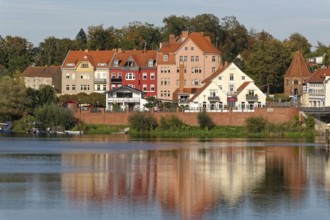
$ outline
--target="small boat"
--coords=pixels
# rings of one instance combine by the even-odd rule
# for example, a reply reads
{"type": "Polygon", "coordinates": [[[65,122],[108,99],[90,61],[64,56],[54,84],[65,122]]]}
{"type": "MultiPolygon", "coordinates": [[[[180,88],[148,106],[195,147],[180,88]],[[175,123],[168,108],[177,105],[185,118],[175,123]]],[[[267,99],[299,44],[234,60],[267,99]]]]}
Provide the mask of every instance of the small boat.
{"type": "Polygon", "coordinates": [[[11,133],[12,131],[11,132],[12,125],[11,121],[8,121],[4,123],[0,123],[0,133],[11,133]]]}
{"type": "Polygon", "coordinates": [[[64,133],[70,135],[82,135],[83,133],[83,131],[77,131],[69,130],[65,130],[64,133]]]}

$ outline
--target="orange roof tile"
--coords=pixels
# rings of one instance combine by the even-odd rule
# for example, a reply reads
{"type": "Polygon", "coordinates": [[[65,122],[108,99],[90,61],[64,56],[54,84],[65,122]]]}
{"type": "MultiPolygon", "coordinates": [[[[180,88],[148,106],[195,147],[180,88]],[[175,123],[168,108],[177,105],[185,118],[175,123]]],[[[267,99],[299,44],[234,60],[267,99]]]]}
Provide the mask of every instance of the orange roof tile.
{"type": "Polygon", "coordinates": [[[25,77],[38,77],[51,78],[56,74],[61,74],[61,67],[59,66],[50,66],[46,67],[36,66],[29,66],[24,70],[23,75],[25,77]]]}
{"type": "Polygon", "coordinates": [[[63,63],[62,68],[74,68],[82,61],[87,61],[91,63],[92,64],[94,68],[101,67],[107,67],[109,66],[114,54],[115,54],[115,51],[111,50],[97,51],[91,51],[88,50],[84,51],[69,51],[69,52],[63,63]]]}
{"type": "Polygon", "coordinates": [[[284,77],[310,77],[311,75],[311,74],[305,61],[300,51],[297,51],[284,77]]]}
{"type": "Polygon", "coordinates": [[[214,47],[209,39],[209,36],[203,36],[202,33],[196,32],[194,32],[190,34],[189,37],[201,50],[207,53],[220,53],[220,51],[215,47],[214,47]]]}
{"type": "Polygon", "coordinates": [[[119,68],[124,66],[129,58],[133,58],[134,61],[138,67],[147,67],[150,59],[154,60],[154,62],[156,61],[157,51],[155,50],[145,50],[147,51],[141,50],[123,50],[125,51],[120,51],[115,54],[113,61],[111,64],[112,67],[114,67],[114,62],[115,60],[119,60],[120,61],[118,66],[119,68]]]}
{"type": "Polygon", "coordinates": [[[312,76],[308,81],[310,83],[322,83],[324,81],[325,77],[326,76],[330,76],[330,68],[325,68],[327,69],[317,69],[312,76]]]}

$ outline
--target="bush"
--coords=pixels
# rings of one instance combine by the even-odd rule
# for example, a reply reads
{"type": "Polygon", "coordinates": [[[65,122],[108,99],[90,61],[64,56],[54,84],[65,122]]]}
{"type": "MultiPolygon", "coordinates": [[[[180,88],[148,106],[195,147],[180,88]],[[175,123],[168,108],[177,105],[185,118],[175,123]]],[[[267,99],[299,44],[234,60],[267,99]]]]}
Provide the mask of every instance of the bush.
{"type": "Polygon", "coordinates": [[[267,120],[261,117],[251,117],[246,119],[246,127],[248,132],[256,133],[260,133],[266,130],[266,127],[268,123],[267,120]]]}
{"type": "Polygon", "coordinates": [[[200,128],[204,129],[207,128],[209,130],[213,128],[214,126],[214,124],[212,120],[208,114],[204,111],[199,113],[198,114],[198,120],[200,127],[200,128]]]}
{"type": "Polygon", "coordinates": [[[178,117],[174,115],[169,115],[171,116],[162,116],[160,120],[159,127],[160,130],[168,130],[173,131],[185,129],[183,128],[186,127],[186,124],[181,121],[178,117]]]}
{"type": "Polygon", "coordinates": [[[308,115],[305,121],[306,129],[309,131],[314,130],[315,126],[315,122],[313,117],[309,115],[308,115]]]}
{"type": "Polygon", "coordinates": [[[143,113],[137,112],[130,116],[128,119],[131,129],[133,129],[139,132],[143,132],[151,130],[154,130],[157,126],[157,122],[155,118],[149,113],[143,113]]]}

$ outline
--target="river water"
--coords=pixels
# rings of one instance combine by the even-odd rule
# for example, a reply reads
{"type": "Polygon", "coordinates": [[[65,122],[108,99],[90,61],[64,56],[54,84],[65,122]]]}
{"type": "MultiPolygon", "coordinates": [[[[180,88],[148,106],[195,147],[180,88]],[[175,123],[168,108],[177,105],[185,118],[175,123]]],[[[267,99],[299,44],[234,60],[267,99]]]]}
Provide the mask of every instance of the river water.
{"type": "Polygon", "coordinates": [[[330,219],[330,168],[329,153],[324,149],[323,141],[287,140],[276,139],[270,140],[221,139],[202,140],[196,139],[174,140],[152,140],[130,139],[124,135],[112,135],[89,136],[85,135],[77,137],[44,137],[22,136],[18,137],[0,136],[0,220],[35,219],[71,219],[216,219],[330,219]]]}

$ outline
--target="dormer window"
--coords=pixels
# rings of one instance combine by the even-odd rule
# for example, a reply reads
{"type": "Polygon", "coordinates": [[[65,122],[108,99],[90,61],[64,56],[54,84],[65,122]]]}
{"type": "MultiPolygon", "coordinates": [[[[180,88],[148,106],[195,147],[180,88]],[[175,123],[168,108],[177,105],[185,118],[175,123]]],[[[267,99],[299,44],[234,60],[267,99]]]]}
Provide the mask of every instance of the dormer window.
{"type": "Polygon", "coordinates": [[[82,63],[81,68],[88,68],[88,63],[82,63]]]}
{"type": "Polygon", "coordinates": [[[119,63],[119,60],[115,60],[114,63],[114,67],[118,67],[119,63]]]}
{"type": "Polygon", "coordinates": [[[168,61],[168,55],[163,55],[163,61],[168,61]]]}
{"type": "Polygon", "coordinates": [[[151,58],[148,62],[148,67],[153,67],[153,60],[151,58]]]}
{"type": "Polygon", "coordinates": [[[73,63],[67,63],[66,66],[74,67],[76,65],[73,63]]]}
{"type": "Polygon", "coordinates": [[[98,66],[102,66],[103,67],[107,65],[106,63],[99,63],[98,66]]]}

